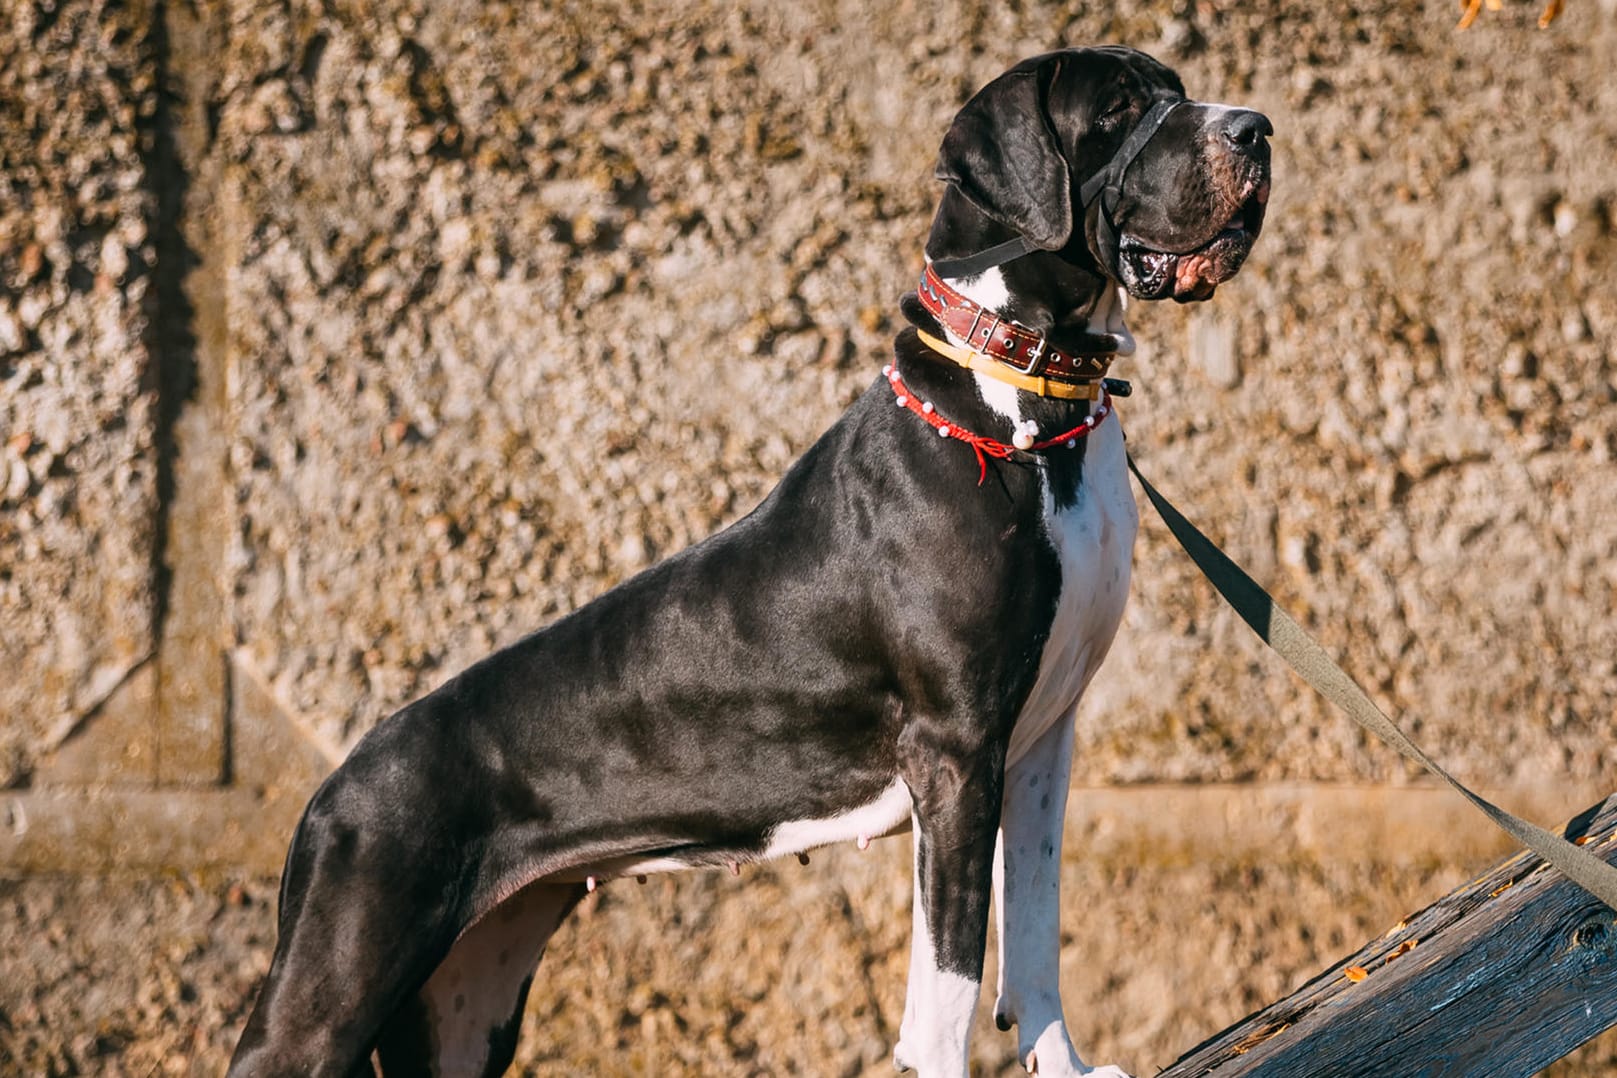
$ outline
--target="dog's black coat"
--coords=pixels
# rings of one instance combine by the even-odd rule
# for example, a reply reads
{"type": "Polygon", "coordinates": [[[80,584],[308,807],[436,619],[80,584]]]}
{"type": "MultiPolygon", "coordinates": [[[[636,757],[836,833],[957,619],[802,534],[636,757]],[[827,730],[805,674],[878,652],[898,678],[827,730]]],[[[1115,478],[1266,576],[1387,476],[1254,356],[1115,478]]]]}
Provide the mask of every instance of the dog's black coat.
{"type": "MultiPolygon", "coordinates": [[[[972,452],[896,408],[885,380],[878,380],[788,472],[771,495],[746,518],[462,673],[371,731],[312,799],[287,858],[274,963],[231,1068],[236,1075],[363,1072],[376,1045],[390,1075],[426,1043],[413,997],[467,925],[536,878],[576,880],[591,867],[664,855],[695,866],[747,860],[763,852],[773,828],[788,821],[827,817],[873,800],[898,776],[909,786],[919,827],[917,870],[929,895],[928,925],[942,969],[979,977],[1006,747],[1050,634],[1063,571],[1044,525],[1044,491],[1060,506],[1079,500],[1084,450],[992,462],[981,486],[972,452]]],[[[949,181],[926,248],[933,258],[971,253],[1022,232],[1042,250],[1005,267],[1009,315],[1075,352],[1096,349],[1082,313],[1118,270],[1098,264],[1073,205],[1079,184],[1103,165],[1151,99],[1184,91],[1168,69],[1130,50],[1094,50],[1035,57],[972,99],[944,140],[938,174],[949,181]]],[[[1208,136],[1187,107],[1140,156],[1116,212],[1119,228],[1161,251],[1185,250],[1210,240],[1239,199],[1207,188],[1181,159],[1208,136]]],[[[985,405],[969,372],[938,362],[908,329],[897,337],[894,361],[908,385],[945,415],[979,433],[1009,441],[1009,421],[985,405]]],[[[1071,427],[1083,404],[1026,397],[1022,413],[1049,429],[1071,427]]],[[[515,1026],[490,1029],[489,1073],[510,1063],[515,1026]]],[[[902,308],[913,323],[940,332],[910,295],[902,308]]]]}

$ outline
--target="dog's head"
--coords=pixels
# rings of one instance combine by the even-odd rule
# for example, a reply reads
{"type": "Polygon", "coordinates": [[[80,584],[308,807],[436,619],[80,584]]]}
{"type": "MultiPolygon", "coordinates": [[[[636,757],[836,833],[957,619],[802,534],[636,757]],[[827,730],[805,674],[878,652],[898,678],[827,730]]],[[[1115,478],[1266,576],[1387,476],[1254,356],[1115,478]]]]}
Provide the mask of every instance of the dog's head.
{"type": "Polygon", "coordinates": [[[1203,300],[1240,269],[1261,228],[1270,185],[1269,120],[1255,111],[1187,100],[1180,78],[1143,52],[1117,47],[1060,50],[1026,60],[984,87],[959,113],[943,140],[937,172],[986,217],[1026,238],[1035,247],[1115,281],[1139,299],[1203,300]],[[1142,123],[1160,122],[1152,134],[1138,129],[1142,123]]]}

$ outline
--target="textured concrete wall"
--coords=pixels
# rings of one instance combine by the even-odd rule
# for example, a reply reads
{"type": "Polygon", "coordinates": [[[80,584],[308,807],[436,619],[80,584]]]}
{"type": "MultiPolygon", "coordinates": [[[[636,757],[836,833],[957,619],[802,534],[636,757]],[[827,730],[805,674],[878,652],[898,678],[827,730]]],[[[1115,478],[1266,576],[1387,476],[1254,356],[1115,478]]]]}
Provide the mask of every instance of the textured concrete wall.
{"type": "Polygon", "coordinates": [[[65,3],[56,10],[11,3],[0,21],[0,623],[0,789],[26,775],[40,751],[59,742],[121,683],[154,646],[154,548],[158,479],[145,306],[151,297],[155,198],[147,181],[156,87],[148,5],[136,4],[98,15],[90,4],[65,3]]]}
{"type": "MultiPolygon", "coordinates": [[[[926,177],[938,135],[963,92],[1043,43],[1151,34],[1091,17],[1054,34],[1045,18],[946,12],[918,37],[908,15],[592,9],[588,17],[516,4],[311,18],[265,4],[244,15],[226,71],[221,135],[244,222],[230,299],[236,558],[233,634],[288,705],[341,743],[461,665],[742,512],[862,385],[880,360],[937,191],[926,177]],[[999,46],[977,58],[948,45],[972,22],[999,46]]],[[[1482,774],[1592,774],[1611,735],[1617,646],[1611,537],[1612,347],[1617,321],[1611,285],[1611,84],[1597,49],[1501,28],[1461,38],[1412,13],[1231,14],[1205,43],[1170,18],[1156,32],[1198,93],[1266,107],[1279,127],[1273,224],[1249,273],[1207,309],[1141,312],[1140,398],[1124,410],[1140,453],[1396,705],[1422,717],[1435,746],[1482,774]]],[[[1385,776],[1390,765],[1284,679],[1249,661],[1233,625],[1150,530],[1122,657],[1083,735],[1082,774],[1093,779],[1385,776]]]]}
{"type": "MultiPolygon", "coordinates": [[[[1147,393],[1126,412],[1137,453],[1372,686],[1467,776],[1529,784],[1611,773],[1617,674],[1617,513],[1613,507],[1617,318],[1613,225],[1617,188],[1609,164],[1617,86],[1601,74],[1614,23],[1591,6],[1575,33],[1533,35],[1497,26],[1472,36],[1443,33],[1447,13],[1420,10],[1246,16],[1258,47],[1245,55],[1217,36],[1191,66],[1190,82],[1265,107],[1279,128],[1273,226],[1248,273],[1210,307],[1153,313],[1139,365],[1147,393]]],[[[1142,547],[1123,660],[1147,676],[1106,681],[1089,737],[1113,777],[1396,776],[1399,764],[1273,672],[1229,614],[1216,613],[1159,531],[1142,547]]]]}
{"type": "MultiPolygon", "coordinates": [[[[60,0],[0,13],[0,783],[11,807],[0,864],[28,868],[230,860],[270,866],[308,781],[377,720],[470,662],[739,516],[868,383],[883,360],[937,195],[931,160],[949,117],[970,92],[1020,57],[1060,44],[1122,40],[1174,63],[1195,96],[1261,107],[1275,120],[1276,184],[1267,230],[1245,272],[1206,306],[1136,308],[1135,395],[1121,410],[1141,462],[1465,777],[1554,806],[1612,786],[1617,671],[1617,369],[1617,81],[1617,18],[1610,4],[1580,4],[1543,33],[1523,3],[1456,35],[1449,6],[1191,3],[1134,5],[694,4],[244,0],[192,6],[60,0]],[[163,835],[144,855],[129,835],[163,835]]],[[[893,1034],[906,918],[901,849],[832,857],[849,884],[767,872],[747,889],[701,877],[601,900],[556,946],[578,953],[529,1013],[533,1065],[637,1053],[666,1070],[878,1068],[893,1034]],[[724,927],[778,926],[728,943],[724,927]],[[816,945],[774,948],[795,926],[816,945]]],[[[1104,821],[1083,834],[1109,851],[1097,866],[1071,843],[1070,990],[1088,1042],[1141,1068],[1267,998],[1415,900],[1459,882],[1438,836],[1396,866],[1328,864],[1329,839],[1309,839],[1313,867],[1252,868],[1268,823],[1243,831],[1237,869],[1120,848],[1104,821]]],[[[1124,631],[1082,717],[1078,783],[1407,782],[1407,771],[1277,669],[1148,520],[1124,631]]],[[[251,981],[213,972],[196,1041],[173,1051],[218,1059],[251,981]]],[[[0,1008],[47,1060],[65,1012],[0,996],[0,1008]]],[[[264,961],[268,918],[217,899],[264,961]]],[[[187,1005],[178,987],[134,1035],[149,1046],[187,1005]]],[[[978,1039],[985,1066],[1008,1066],[1005,1037],[978,1039]]],[[[29,938],[54,916],[27,908],[11,919],[29,938]]]]}
{"type": "MultiPolygon", "coordinates": [[[[209,63],[175,52],[206,102],[207,140],[192,167],[213,179],[209,263],[219,276],[226,538],[219,553],[225,644],[287,710],[337,747],[456,669],[743,512],[869,378],[884,353],[937,191],[927,174],[938,136],[964,94],[1020,55],[1056,42],[1120,38],[1158,49],[1201,96],[1256,104],[1276,119],[1277,183],[1269,228],[1248,271],[1207,307],[1137,311],[1139,393],[1122,413],[1141,458],[1391,702],[1418,716],[1428,739],[1470,774],[1528,781],[1600,775],[1617,688],[1611,395],[1614,87],[1591,40],[1610,42],[1611,17],[1587,11],[1578,30],[1528,34],[1518,19],[1457,36],[1437,13],[1276,8],[1117,16],[935,10],[927,27],[913,13],[629,6],[581,11],[524,4],[330,5],[237,2],[220,16],[209,63]]],[[[9,28],[4,297],[7,607],[8,774],[24,775],[152,645],[152,615],[168,599],[152,571],[161,436],[142,319],[157,193],[144,174],[153,75],[140,6],[99,16],[69,4],[61,16],[25,15],[9,28]]],[[[1079,774],[1090,781],[1390,777],[1401,770],[1269,667],[1148,525],[1128,625],[1081,735],[1079,774]]]]}

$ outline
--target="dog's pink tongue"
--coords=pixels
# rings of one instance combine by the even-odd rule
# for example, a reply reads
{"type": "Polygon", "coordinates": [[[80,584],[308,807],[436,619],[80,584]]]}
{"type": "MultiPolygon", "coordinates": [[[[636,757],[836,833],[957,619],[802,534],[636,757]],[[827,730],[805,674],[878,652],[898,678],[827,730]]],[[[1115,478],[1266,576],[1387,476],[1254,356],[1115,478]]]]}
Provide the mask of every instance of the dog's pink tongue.
{"type": "Polygon", "coordinates": [[[1213,279],[1212,260],[1204,254],[1194,253],[1179,257],[1175,270],[1174,295],[1176,299],[1202,300],[1211,297],[1218,282],[1213,279]]]}

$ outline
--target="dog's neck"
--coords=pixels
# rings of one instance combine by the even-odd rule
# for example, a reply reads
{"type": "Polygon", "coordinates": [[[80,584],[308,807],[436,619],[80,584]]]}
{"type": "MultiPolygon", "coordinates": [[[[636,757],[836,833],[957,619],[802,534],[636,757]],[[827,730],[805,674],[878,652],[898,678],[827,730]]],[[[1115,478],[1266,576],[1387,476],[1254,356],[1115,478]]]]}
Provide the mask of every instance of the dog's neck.
{"type": "MultiPolygon", "coordinates": [[[[1125,297],[1119,285],[1096,272],[1087,252],[1065,250],[1057,252],[1036,252],[970,277],[944,278],[949,285],[986,310],[1045,334],[1051,345],[1075,353],[1110,351],[1130,355],[1135,345],[1124,321],[1125,297]]],[[[1094,409],[1096,402],[1058,400],[1023,391],[979,372],[940,371],[912,370],[912,364],[901,364],[910,384],[933,384],[939,408],[980,433],[1000,438],[1018,422],[1032,420],[1043,426],[1070,425],[1070,420],[1094,409]]],[[[926,254],[931,261],[962,257],[1011,239],[1011,231],[980,212],[951,187],[945,193],[927,243],[926,254]]],[[[960,346],[966,343],[942,327],[910,293],[900,305],[907,319],[920,329],[960,346]]]]}

